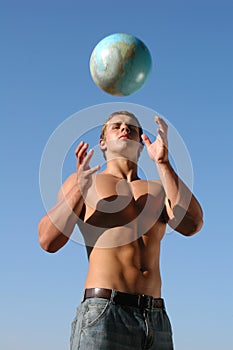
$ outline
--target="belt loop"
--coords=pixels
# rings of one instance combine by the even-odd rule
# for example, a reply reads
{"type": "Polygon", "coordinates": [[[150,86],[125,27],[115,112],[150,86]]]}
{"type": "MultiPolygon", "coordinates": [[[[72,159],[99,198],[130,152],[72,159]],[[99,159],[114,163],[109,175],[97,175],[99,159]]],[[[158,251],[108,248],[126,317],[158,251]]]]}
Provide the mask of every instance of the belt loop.
{"type": "Polygon", "coordinates": [[[82,295],[81,303],[83,303],[85,300],[85,290],[84,288],[82,295]]]}
{"type": "Polygon", "coordinates": [[[141,303],[142,297],[143,296],[139,295],[138,296],[137,304],[140,309],[141,307],[141,303]]]}
{"type": "Polygon", "coordinates": [[[115,303],[114,299],[117,294],[117,291],[113,289],[112,290],[111,292],[110,303],[115,304],[115,303]]]}

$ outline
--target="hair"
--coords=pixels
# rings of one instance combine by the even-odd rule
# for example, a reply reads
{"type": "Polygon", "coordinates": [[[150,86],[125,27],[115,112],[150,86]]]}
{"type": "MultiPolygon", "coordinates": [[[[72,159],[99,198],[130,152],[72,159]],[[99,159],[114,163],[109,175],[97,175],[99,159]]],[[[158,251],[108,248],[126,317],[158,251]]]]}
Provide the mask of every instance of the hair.
{"type": "Polygon", "coordinates": [[[114,116],[119,115],[125,115],[130,117],[134,119],[137,123],[139,129],[139,133],[140,143],[144,144],[141,138],[141,136],[143,133],[143,131],[138,119],[137,118],[134,114],[127,111],[116,111],[111,114],[105,122],[102,127],[100,137],[101,139],[105,139],[105,134],[108,123],[114,116]]]}

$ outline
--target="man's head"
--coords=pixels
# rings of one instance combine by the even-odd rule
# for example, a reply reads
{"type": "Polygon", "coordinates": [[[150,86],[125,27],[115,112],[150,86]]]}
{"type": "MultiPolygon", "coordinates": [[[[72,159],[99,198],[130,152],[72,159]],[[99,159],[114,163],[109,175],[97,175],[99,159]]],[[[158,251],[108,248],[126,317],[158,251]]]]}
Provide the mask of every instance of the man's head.
{"type": "Polygon", "coordinates": [[[133,150],[137,150],[137,158],[138,158],[143,148],[143,143],[141,137],[143,131],[141,126],[138,120],[134,114],[127,111],[118,111],[111,114],[102,127],[100,138],[100,148],[102,149],[105,159],[106,159],[107,144],[112,141],[112,143],[119,140],[121,142],[117,144],[123,147],[123,143],[125,144],[125,148],[129,151],[135,149],[133,150]]]}

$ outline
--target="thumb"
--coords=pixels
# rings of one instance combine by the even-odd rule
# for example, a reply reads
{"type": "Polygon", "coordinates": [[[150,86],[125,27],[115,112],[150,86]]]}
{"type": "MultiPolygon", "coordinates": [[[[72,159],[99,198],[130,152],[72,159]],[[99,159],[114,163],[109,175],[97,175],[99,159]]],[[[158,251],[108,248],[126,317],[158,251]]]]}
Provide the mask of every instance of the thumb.
{"type": "Polygon", "coordinates": [[[146,134],[142,134],[141,137],[143,141],[147,148],[148,147],[151,145],[151,142],[149,138],[146,134]]]}

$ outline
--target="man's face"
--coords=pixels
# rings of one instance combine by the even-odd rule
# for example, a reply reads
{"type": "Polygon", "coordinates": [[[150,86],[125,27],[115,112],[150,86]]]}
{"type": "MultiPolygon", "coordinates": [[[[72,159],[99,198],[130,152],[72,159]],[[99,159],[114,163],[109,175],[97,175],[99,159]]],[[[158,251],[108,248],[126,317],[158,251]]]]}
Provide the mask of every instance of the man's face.
{"type": "Polygon", "coordinates": [[[135,142],[140,142],[139,133],[139,128],[137,123],[135,119],[129,116],[125,115],[116,115],[111,118],[107,124],[107,127],[105,133],[105,138],[106,140],[123,139],[128,140],[126,139],[137,141],[135,142]]]}
{"type": "Polygon", "coordinates": [[[133,118],[129,116],[120,114],[114,116],[108,121],[107,126],[105,131],[105,135],[104,139],[100,141],[100,145],[106,147],[106,151],[115,152],[120,154],[118,155],[126,156],[131,155],[135,160],[135,154],[138,156],[142,147],[139,132],[139,127],[137,121],[133,118]]]}

